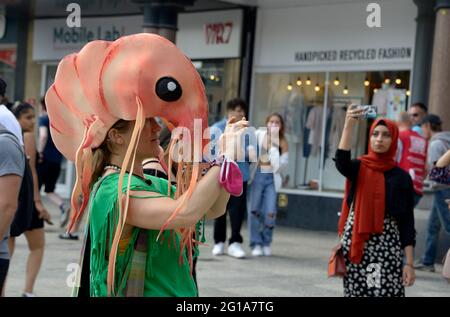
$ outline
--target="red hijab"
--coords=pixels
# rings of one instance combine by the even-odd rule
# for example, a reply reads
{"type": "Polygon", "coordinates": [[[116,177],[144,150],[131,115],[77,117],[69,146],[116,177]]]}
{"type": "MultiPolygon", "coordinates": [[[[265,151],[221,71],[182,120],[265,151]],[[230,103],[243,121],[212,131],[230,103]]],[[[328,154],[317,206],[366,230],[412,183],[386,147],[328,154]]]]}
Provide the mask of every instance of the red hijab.
{"type": "MultiPolygon", "coordinates": [[[[379,125],[383,125],[387,127],[391,135],[392,141],[390,148],[387,152],[379,154],[374,152],[371,145],[369,136],[369,147],[368,154],[358,158],[361,162],[353,201],[355,213],[349,260],[354,263],[360,263],[363,255],[365,243],[369,239],[371,234],[380,234],[383,232],[385,211],[385,181],[384,172],[388,171],[396,166],[395,158],[399,133],[396,124],[392,121],[385,119],[378,119],[372,125],[370,131],[370,136],[372,136],[374,129],[379,125]]],[[[344,198],[339,223],[339,235],[343,233],[346,221],[350,210],[346,198],[344,198]]],[[[348,197],[350,186],[349,180],[347,178],[344,197],[348,197]]]]}

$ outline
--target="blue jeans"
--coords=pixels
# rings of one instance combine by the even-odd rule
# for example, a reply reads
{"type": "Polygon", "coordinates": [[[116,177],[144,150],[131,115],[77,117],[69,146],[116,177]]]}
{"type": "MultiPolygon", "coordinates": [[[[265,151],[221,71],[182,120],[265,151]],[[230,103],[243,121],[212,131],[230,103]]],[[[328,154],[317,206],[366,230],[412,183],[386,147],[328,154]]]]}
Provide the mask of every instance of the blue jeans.
{"type": "Polygon", "coordinates": [[[424,255],[421,262],[425,265],[433,265],[435,261],[437,250],[438,241],[441,225],[443,226],[445,231],[450,234],[450,211],[447,204],[445,203],[445,199],[450,199],[450,189],[444,189],[446,190],[435,191],[434,196],[433,203],[431,213],[428,220],[427,233],[426,243],[424,255]]]}
{"type": "Polygon", "coordinates": [[[250,189],[250,211],[248,214],[248,224],[250,236],[250,247],[253,247],[257,245],[264,246],[270,246],[272,239],[276,216],[276,204],[277,194],[276,192],[272,173],[262,173],[258,167],[250,189]]]}

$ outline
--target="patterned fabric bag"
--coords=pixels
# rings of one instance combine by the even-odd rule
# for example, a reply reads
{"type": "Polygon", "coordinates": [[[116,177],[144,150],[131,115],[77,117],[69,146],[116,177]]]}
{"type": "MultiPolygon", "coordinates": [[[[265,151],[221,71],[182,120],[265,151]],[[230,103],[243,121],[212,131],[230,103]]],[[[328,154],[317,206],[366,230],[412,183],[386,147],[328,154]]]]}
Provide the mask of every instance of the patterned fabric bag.
{"type": "Polygon", "coordinates": [[[429,177],[430,180],[440,184],[449,185],[450,185],[450,171],[449,167],[439,167],[433,166],[433,167],[430,172],[429,177]]]}

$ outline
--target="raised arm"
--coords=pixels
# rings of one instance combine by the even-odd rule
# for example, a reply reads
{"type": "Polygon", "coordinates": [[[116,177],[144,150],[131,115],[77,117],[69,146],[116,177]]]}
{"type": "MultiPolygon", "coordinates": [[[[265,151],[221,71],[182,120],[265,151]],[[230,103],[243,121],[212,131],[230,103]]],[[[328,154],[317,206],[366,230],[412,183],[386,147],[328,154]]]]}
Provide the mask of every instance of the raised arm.
{"type": "Polygon", "coordinates": [[[338,149],[346,151],[350,151],[351,150],[352,140],[352,136],[354,128],[360,119],[362,114],[363,114],[363,110],[358,109],[354,109],[354,105],[350,105],[347,111],[346,115],[345,122],[341,137],[340,142],[338,146],[338,149]]]}
{"type": "Polygon", "coordinates": [[[354,128],[361,116],[363,112],[363,110],[353,109],[351,105],[347,111],[345,122],[341,137],[336,154],[335,161],[336,167],[341,174],[346,177],[350,179],[354,179],[357,174],[358,170],[357,163],[351,160],[351,155],[350,153],[352,141],[352,136],[354,132],[354,128]]]}
{"type": "MultiPolygon", "coordinates": [[[[184,205],[177,216],[169,224],[168,229],[190,226],[195,224],[198,221],[207,213],[208,218],[215,218],[224,214],[229,195],[219,184],[219,179],[220,167],[214,165],[197,184],[189,200],[186,197],[186,193],[176,200],[166,197],[154,198],[156,197],[144,198],[130,198],[130,203],[126,222],[131,225],[143,228],[157,230],[161,228],[172,214],[179,206],[184,205]],[[183,200],[187,200],[184,204],[183,200]]],[[[229,152],[234,154],[235,142],[238,142],[240,135],[245,131],[248,126],[248,121],[242,120],[236,123],[233,117],[229,122],[221,139],[221,153],[230,156],[229,152]]],[[[132,195],[142,197],[149,196],[149,192],[133,192],[132,195]]]]}
{"type": "MultiPolygon", "coordinates": [[[[170,216],[181,204],[187,194],[187,192],[176,200],[168,197],[155,198],[156,194],[147,192],[140,191],[130,193],[135,197],[131,197],[126,222],[131,225],[141,228],[159,230],[166,222],[170,216]],[[134,198],[136,197],[150,197],[148,198],[134,198]]],[[[167,229],[171,229],[183,227],[192,226],[202,218],[207,210],[210,210],[224,190],[218,182],[220,169],[218,166],[213,166],[203,178],[198,183],[191,197],[184,206],[180,212],[169,224],[167,229]]],[[[225,208],[222,210],[216,210],[215,215],[220,216],[225,212],[225,208]]]]}
{"type": "Polygon", "coordinates": [[[230,197],[229,193],[223,190],[222,190],[218,198],[215,203],[214,203],[206,214],[206,219],[209,219],[208,220],[217,218],[223,215],[226,209],[226,207],[230,197]]]}

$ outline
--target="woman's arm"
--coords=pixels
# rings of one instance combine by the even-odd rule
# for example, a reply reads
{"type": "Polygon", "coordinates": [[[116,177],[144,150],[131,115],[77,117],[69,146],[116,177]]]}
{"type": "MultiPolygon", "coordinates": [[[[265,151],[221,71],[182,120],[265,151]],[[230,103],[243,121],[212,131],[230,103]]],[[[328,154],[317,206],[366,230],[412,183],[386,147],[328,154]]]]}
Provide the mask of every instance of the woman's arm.
{"type": "MultiPolygon", "coordinates": [[[[130,194],[139,197],[151,197],[149,198],[136,198],[130,197],[130,201],[127,216],[126,222],[131,225],[141,228],[159,230],[166,222],[172,214],[181,204],[186,197],[186,193],[175,200],[168,197],[153,198],[158,194],[141,191],[135,191],[130,194]]],[[[167,229],[171,229],[192,226],[202,218],[207,210],[210,210],[217,201],[220,195],[225,191],[218,182],[220,169],[218,166],[213,166],[198,183],[191,197],[184,205],[177,216],[169,223],[167,229]]],[[[226,212],[224,207],[222,211],[216,210],[219,216],[226,212]]]]}
{"type": "Polygon", "coordinates": [[[407,185],[406,191],[406,195],[404,198],[404,202],[402,202],[406,204],[406,212],[398,217],[396,217],[398,227],[400,234],[400,238],[401,244],[404,249],[406,258],[406,262],[403,269],[403,284],[406,286],[412,286],[415,280],[414,263],[414,254],[415,236],[416,234],[414,220],[414,188],[412,180],[410,176],[405,174],[405,180],[402,180],[402,183],[407,185]]]}
{"type": "Polygon", "coordinates": [[[36,146],[35,137],[34,133],[28,132],[23,134],[24,139],[24,143],[25,151],[28,158],[29,156],[30,167],[33,179],[33,194],[35,206],[39,213],[40,218],[48,220],[50,219],[50,215],[45,208],[42,203],[41,197],[39,189],[37,173],[36,168],[36,146]]]}
{"type": "Polygon", "coordinates": [[[413,266],[414,262],[414,247],[411,245],[407,246],[406,246],[404,250],[405,250],[406,261],[405,265],[409,265],[413,266]]]}
{"type": "Polygon", "coordinates": [[[285,139],[283,139],[280,141],[281,155],[288,152],[289,151],[288,144],[287,140],[285,139]]]}
{"type": "Polygon", "coordinates": [[[354,108],[354,105],[350,105],[347,111],[344,126],[341,137],[338,147],[338,149],[342,150],[349,151],[351,150],[353,130],[358,121],[363,113],[363,110],[354,108]]]}
{"type": "Polygon", "coordinates": [[[407,246],[405,249],[406,262],[403,268],[403,285],[408,287],[413,285],[415,281],[415,272],[413,264],[414,260],[414,256],[413,255],[414,251],[413,246],[407,246]]]}
{"type": "Polygon", "coordinates": [[[277,157],[278,162],[275,164],[271,163],[272,166],[275,167],[274,171],[281,174],[285,173],[288,167],[289,161],[288,143],[287,140],[283,139],[280,141],[280,145],[281,153],[277,157]]]}
{"type": "Polygon", "coordinates": [[[449,165],[450,165],[450,150],[449,150],[436,162],[436,166],[439,167],[445,167],[449,165]]]}
{"type": "Polygon", "coordinates": [[[33,179],[33,185],[34,201],[40,201],[41,199],[40,193],[38,187],[38,183],[37,174],[35,166],[36,158],[36,148],[34,136],[34,133],[28,132],[27,132],[23,134],[24,142],[24,146],[26,155],[29,159],[30,166],[33,179]]]}
{"type": "Polygon", "coordinates": [[[40,126],[39,129],[39,139],[38,148],[39,158],[39,162],[41,162],[43,158],[43,152],[48,139],[48,131],[46,127],[44,126],[40,126]]]}
{"type": "Polygon", "coordinates": [[[359,119],[362,114],[362,110],[353,109],[351,105],[347,111],[345,122],[341,137],[336,154],[335,161],[336,167],[341,174],[346,177],[352,180],[356,177],[359,169],[357,164],[351,160],[351,156],[350,152],[352,144],[352,136],[354,132],[354,127],[357,123],[359,119]]]}
{"type": "MultiPolygon", "coordinates": [[[[131,225],[143,228],[159,230],[164,225],[175,210],[181,206],[181,210],[175,218],[169,222],[167,229],[191,226],[198,222],[215,203],[220,200],[214,209],[214,215],[219,216],[225,213],[225,208],[224,197],[220,195],[225,191],[219,183],[220,166],[213,166],[203,177],[197,184],[190,198],[187,198],[187,193],[185,193],[175,200],[166,197],[154,198],[130,198],[130,202],[126,222],[131,225]],[[152,199],[151,203],[148,199],[152,199]]],[[[221,137],[219,147],[221,151],[219,151],[229,158],[234,152],[235,146],[241,135],[248,128],[248,121],[242,120],[237,122],[233,116],[228,122],[224,132],[221,137]]],[[[149,196],[150,193],[140,191],[133,194],[142,197],[149,196]]]]}
{"type": "Polygon", "coordinates": [[[211,219],[215,219],[223,215],[226,209],[226,207],[230,197],[229,193],[225,191],[222,191],[217,200],[206,214],[206,219],[210,220],[211,219]]]}

